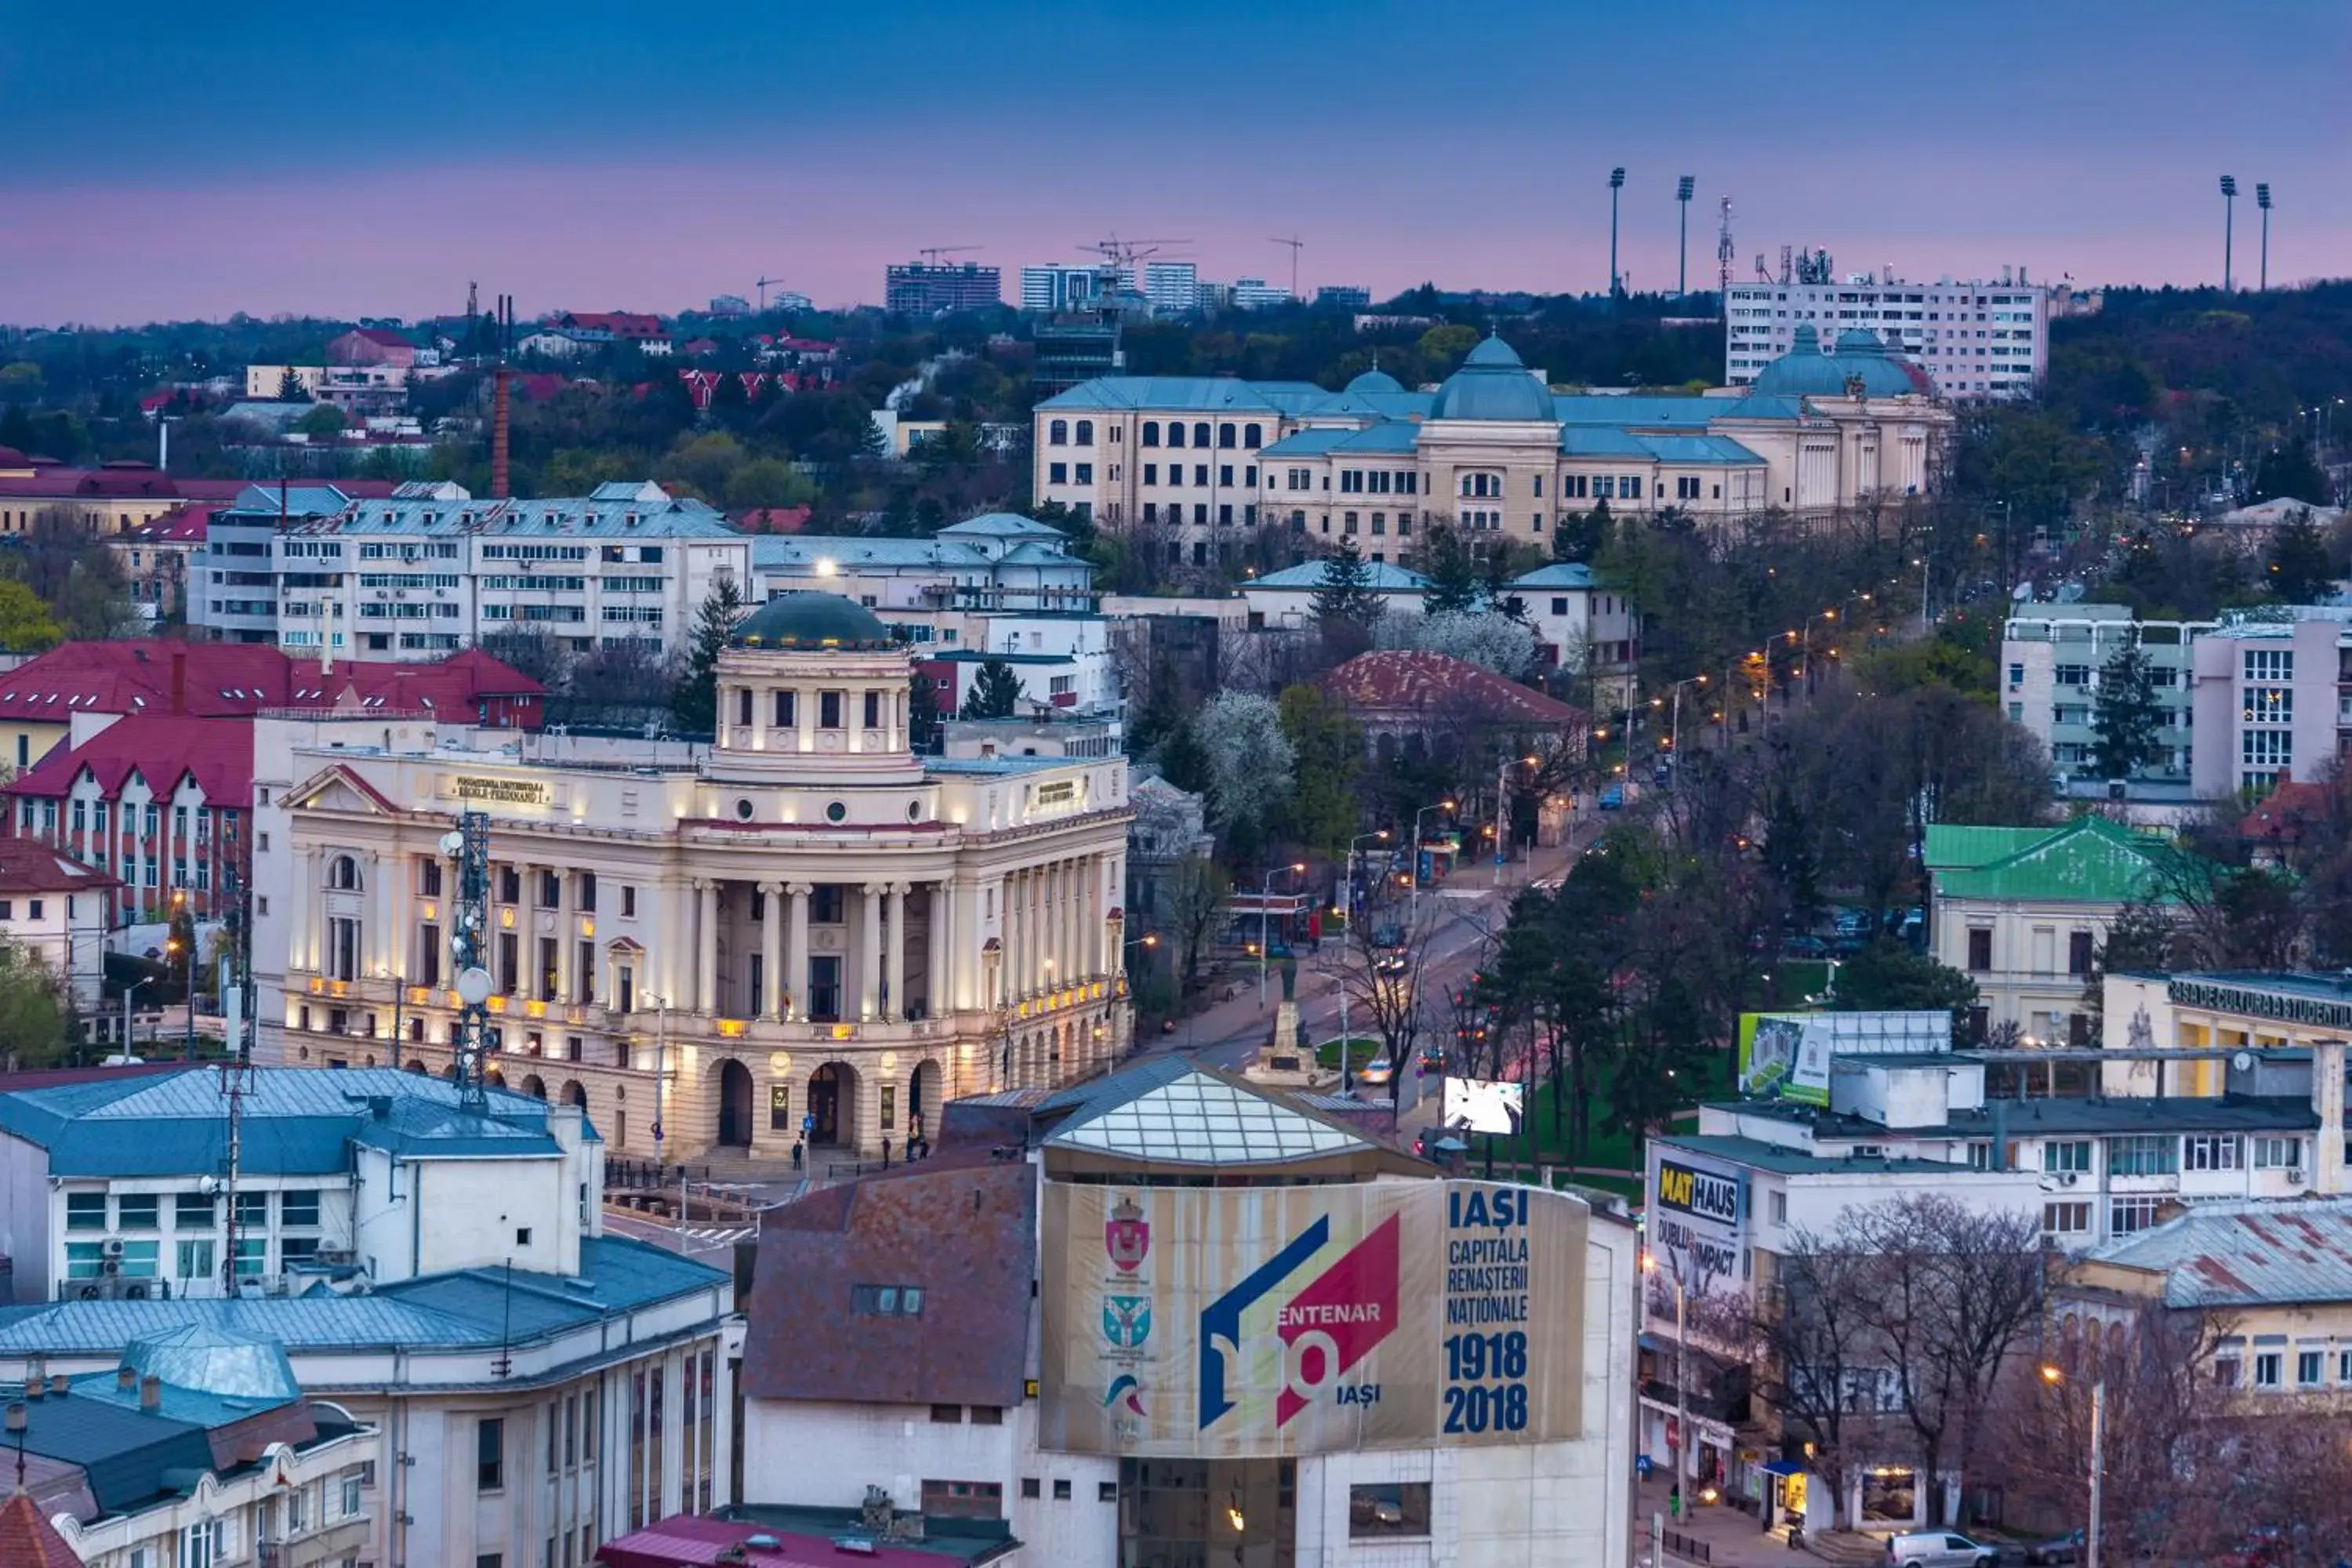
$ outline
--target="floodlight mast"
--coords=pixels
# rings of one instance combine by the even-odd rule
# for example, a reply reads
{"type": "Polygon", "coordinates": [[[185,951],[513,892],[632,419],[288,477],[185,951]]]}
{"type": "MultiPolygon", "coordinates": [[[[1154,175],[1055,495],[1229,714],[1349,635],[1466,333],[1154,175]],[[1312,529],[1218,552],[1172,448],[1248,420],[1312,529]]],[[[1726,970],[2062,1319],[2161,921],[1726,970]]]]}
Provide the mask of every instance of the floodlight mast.
{"type": "Polygon", "coordinates": [[[487,1002],[493,985],[485,957],[488,937],[488,856],[489,817],[486,812],[470,810],[459,813],[457,828],[442,838],[441,848],[455,865],[457,889],[451,942],[452,971],[460,1005],[453,1056],[462,1110],[487,1115],[487,1002]]]}

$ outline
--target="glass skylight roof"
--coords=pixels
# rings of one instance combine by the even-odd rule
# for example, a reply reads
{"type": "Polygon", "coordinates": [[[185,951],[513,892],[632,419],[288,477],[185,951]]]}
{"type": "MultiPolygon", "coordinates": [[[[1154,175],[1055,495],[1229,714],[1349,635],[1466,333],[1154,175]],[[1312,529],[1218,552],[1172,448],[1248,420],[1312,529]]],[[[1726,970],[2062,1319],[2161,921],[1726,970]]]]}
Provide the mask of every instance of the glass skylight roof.
{"type": "Polygon", "coordinates": [[[1258,1095],[1204,1074],[1192,1073],[1066,1127],[1047,1140],[1048,1146],[1095,1151],[1139,1160],[1219,1164],[1285,1162],[1332,1154],[1368,1146],[1361,1138],[1258,1095]]]}

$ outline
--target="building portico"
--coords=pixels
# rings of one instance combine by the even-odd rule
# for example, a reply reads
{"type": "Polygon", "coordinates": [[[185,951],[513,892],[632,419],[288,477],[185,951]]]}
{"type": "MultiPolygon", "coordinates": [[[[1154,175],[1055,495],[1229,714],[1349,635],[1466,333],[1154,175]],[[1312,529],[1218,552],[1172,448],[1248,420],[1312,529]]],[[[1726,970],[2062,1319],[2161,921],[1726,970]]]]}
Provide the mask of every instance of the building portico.
{"type": "Polygon", "coordinates": [[[291,748],[277,816],[288,897],[282,923],[256,919],[257,966],[267,972],[272,922],[283,924],[282,1006],[263,1002],[264,1028],[289,1064],[447,1070],[457,1009],[446,957],[455,874],[438,847],[462,808],[490,816],[489,940],[496,1070],[512,1089],[587,1105],[593,1122],[623,1156],[688,1158],[728,1147],[781,1159],[796,1140],[865,1152],[931,1132],[947,1097],[1080,1078],[1117,1059],[1129,1034],[1120,958],[1128,780],[1122,759],[919,758],[908,748],[909,662],[869,613],[834,595],[787,595],[751,615],[719,663],[720,728],[714,745],[514,738],[452,727],[382,749],[291,748]]]}

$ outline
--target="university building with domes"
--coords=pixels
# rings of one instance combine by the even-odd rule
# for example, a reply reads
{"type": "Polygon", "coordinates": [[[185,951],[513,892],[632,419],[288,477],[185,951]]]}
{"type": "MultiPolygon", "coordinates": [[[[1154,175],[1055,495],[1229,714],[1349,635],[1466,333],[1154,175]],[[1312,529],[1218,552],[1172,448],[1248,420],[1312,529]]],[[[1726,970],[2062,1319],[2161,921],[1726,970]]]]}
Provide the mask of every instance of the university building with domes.
{"type": "Polygon", "coordinates": [[[1410,391],[1381,371],[1366,372],[1336,393],[1313,384],[1198,377],[1108,377],[1087,382],[1037,405],[1034,493],[1128,534],[1171,566],[1207,566],[1232,556],[1260,528],[1286,530],[1326,549],[1351,537],[1367,558],[1410,566],[1438,522],[1473,535],[1545,544],[1560,518],[1607,501],[1612,513],[1648,516],[1668,508],[1721,523],[1779,511],[1815,523],[1927,492],[1937,481],[1955,421],[1925,374],[1868,331],[1846,331],[1826,348],[1809,324],[1750,386],[1696,396],[1557,394],[1499,337],[1487,338],[1434,391],[1410,391]]]}
{"type": "Polygon", "coordinates": [[[836,594],[781,594],[743,619],[718,662],[718,731],[711,744],[524,735],[457,725],[388,724],[366,742],[265,743],[257,778],[255,944],[263,1058],[298,1066],[449,1071],[457,1007],[447,949],[457,876],[440,844],[467,808],[489,816],[492,1068],[507,1089],[580,1105],[617,1155],[694,1160],[728,1148],[781,1159],[795,1142],[866,1154],[931,1132],[947,1099],[1087,1077],[1125,1052],[1131,1029],[1122,971],[1129,776],[1123,758],[917,756],[909,745],[911,658],[870,611],[836,594]]]}

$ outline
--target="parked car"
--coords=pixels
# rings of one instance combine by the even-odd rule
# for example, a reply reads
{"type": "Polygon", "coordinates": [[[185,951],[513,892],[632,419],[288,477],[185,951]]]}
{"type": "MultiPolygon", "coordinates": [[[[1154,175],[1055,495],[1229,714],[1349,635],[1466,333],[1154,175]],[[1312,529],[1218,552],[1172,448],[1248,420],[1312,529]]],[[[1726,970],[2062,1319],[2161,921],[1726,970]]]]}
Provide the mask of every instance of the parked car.
{"type": "Polygon", "coordinates": [[[1998,1550],[1958,1534],[1941,1531],[1907,1532],[1888,1538],[1885,1562],[1893,1568],[1995,1568],[2000,1556],[1998,1550]]]}
{"type": "Polygon", "coordinates": [[[1827,958],[1830,952],[1829,944],[1819,937],[1804,934],[1788,936],[1782,942],[1781,952],[1784,957],[1801,960],[1820,960],[1827,958]]]}
{"type": "Polygon", "coordinates": [[[2076,1563],[2081,1560],[2084,1546],[2084,1531],[2077,1529],[2062,1536],[2027,1545],[2023,1558],[2026,1563],[2050,1565],[2076,1563]]]}

